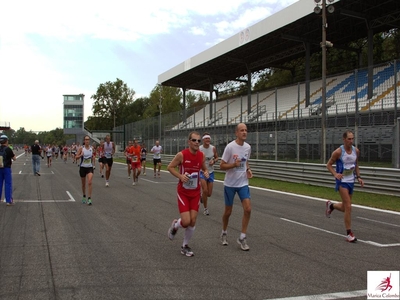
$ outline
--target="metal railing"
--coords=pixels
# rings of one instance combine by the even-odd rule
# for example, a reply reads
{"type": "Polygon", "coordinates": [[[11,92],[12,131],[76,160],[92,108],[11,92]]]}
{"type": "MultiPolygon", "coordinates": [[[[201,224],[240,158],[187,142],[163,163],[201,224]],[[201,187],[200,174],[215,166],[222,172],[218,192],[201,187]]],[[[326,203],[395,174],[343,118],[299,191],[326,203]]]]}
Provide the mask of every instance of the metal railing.
{"type": "MultiPolygon", "coordinates": [[[[255,177],[298,183],[327,187],[334,187],[335,181],[333,177],[327,169],[325,164],[317,164],[262,160],[250,160],[249,164],[255,177]]],[[[360,174],[364,182],[363,188],[356,184],[354,190],[373,193],[400,196],[400,169],[369,167],[360,167],[360,174]]],[[[165,166],[173,159],[174,155],[163,155],[162,161],[165,166]]],[[[215,172],[224,172],[219,170],[219,163],[215,167],[215,172]]]]}

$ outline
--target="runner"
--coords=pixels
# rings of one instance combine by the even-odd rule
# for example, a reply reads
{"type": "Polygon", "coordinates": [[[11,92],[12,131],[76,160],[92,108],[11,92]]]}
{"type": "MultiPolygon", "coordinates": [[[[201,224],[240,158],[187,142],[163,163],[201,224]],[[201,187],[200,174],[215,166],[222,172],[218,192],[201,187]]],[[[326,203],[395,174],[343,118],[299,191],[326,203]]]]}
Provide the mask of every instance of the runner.
{"type": "Polygon", "coordinates": [[[326,217],[330,218],[333,210],[335,209],[344,213],[344,223],[346,231],[346,242],[356,242],[357,240],[351,228],[351,219],[352,199],[354,188],[355,178],[363,188],[364,183],[360,176],[360,170],[358,164],[358,158],[360,154],[360,150],[353,145],[354,139],[354,135],[352,131],[348,130],[343,133],[343,144],[333,152],[326,166],[330,173],[334,176],[336,184],[335,191],[339,191],[342,200],[341,203],[334,203],[329,200],[326,203],[326,212],[325,210],[326,217]],[[332,168],[335,163],[336,169],[332,168]]]}
{"type": "Polygon", "coordinates": [[[77,162],[76,160],[76,156],[75,158],[77,151],[77,146],[74,142],[71,147],[71,156],[73,161],[71,162],[75,163],[77,162]]]}
{"type": "Polygon", "coordinates": [[[152,148],[150,152],[153,153],[154,174],[154,178],[156,178],[156,171],[158,165],[158,177],[160,178],[161,160],[162,145],[161,147],[158,140],[157,140],[152,148]]]}
{"type": "Polygon", "coordinates": [[[143,171],[143,175],[146,176],[146,164],[147,150],[144,142],[141,147],[141,164],[143,171]]]}
{"type": "Polygon", "coordinates": [[[110,140],[110,135],[107,135],[105,139],[104,148],[104,153],[106,161],[106,165],[105,163],[106,169],[106,181],[105,186],[108,187],[109,187],[109,180],[113,163],[113,156],[115,152],[115,144],[111,141],[110,140]]]}
{"type": "Polygon", "coordinates": [[[204,177],[203,172],[200,172],[201,185],[202,189],[202,201],[204,208],[203,215],[209,215],[208,204],[208,197],[211,197],[213,189],[214,175],[214,165],[218,160],[218,156],[217,151],[215,146],[211,145],[211,136],[208,132],[204,133],[202,138],[203,142],[199,149],[205,154],[206,165],[209,175],[208,179],[204,177]]]}
{"type": "Polygon", "coordinates": [[[45,151],[46,151],[47,162],[47,166],[50,167],[52,163],[53,149],[53,147],[49,144],[48,144],[45,151]]]}
{"type": "Polygon", "coordinates": [[[90,144],[90,138],[87,134],[84,139],[84,146],[79,147],[77,154],[75,156],[76,160],[80,159],[79,167],[80,165],[79,173],[81,178],[82,190],[83,193],[82,202],[84,204],[92,205],[92,198],[91,200],[92,193],[92,189],[93,167],[92,161],[95,154],[94,150],[90,144]],[[88,185],[88,197],[86,201],[86,178],[88,185]]]}
{"type": "Polygon", "coordinates": [[[67,162],[69,147],[66,145],[64,145],[63,150],[63,158],[65,164],[67,162]]]}
{"type": "Polygon", "coordinates": [[[129,150],[132,146],[132,141],[128,141],[128,145],[126,147],[124,151],[124,156],[126,157],[126,161],[128,174],[128,179],[132,178],[131,177],[131,166],[132,162],[131,157],[129,151],[129,150]]]}
{"type": "Polygon", "coordinates": [[[199,183],[200,170],[204,171],[204,176],[208,179],[208,172],[206,167],[204,154],[199,149],[199,145],[201,141],[199,133],[195,132],[190,132],[188,139],[188,143],[189,147],[177,153],[174,158],[168,166],[168,170],[171,174],[179,179],[177,187],[177,201],[180,214],[180,218],[173,220],[172,224],[168,231],[168,236],[171,241],[174,238],[179,228],[185,228],[183,243],[181,249],[181,254],[190,257],[194,255],[194,254],[188,244],[194,232],[199,207],[200,197],[200,181],[199,183]],[[177,169],[179,166],[179,172],[177,169]]]}
{"type": "Polygon", "coordinates": [[[99,173],[102,179],[103,177],[104,179],[104,167],[106,163],[106,160],[104,150],[104,142],[105,141],[101,140],[99,145],[96,150],[97,150],[97,156],[99,157],[98,160],[100,168],[99,169],[99,173]]]}
{"type": "Polygon", "coordinates": [[[60,147],[58,145],[54,145],[53,148],[54,156],[56,160],[58,160],[59,150],[60,152],[60,147]]]}
{"type": "Polygon", "coordinates": [[[131,167],[133,175],[133,181],[132,185],[136,185],[138,181],[138,176],[140,175],[141,171],[141,161],[140,163],[141,148],[138,143],[137,139],[134,139],[133,144],[129,149],[128,152],[129,152],[129,156],[131,159],[131,167]]]}

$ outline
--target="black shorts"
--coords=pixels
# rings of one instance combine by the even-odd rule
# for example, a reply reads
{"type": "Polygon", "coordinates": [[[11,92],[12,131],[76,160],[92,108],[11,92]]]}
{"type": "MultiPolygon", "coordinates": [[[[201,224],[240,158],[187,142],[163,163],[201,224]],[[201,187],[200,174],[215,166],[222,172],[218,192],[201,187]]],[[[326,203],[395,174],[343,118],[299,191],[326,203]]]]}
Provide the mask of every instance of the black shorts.
{"type": "Polygon", "coordinates": [[[113,164],[113,158],[112,157],[110,158],[105,158],[105,162],[110,168],[113,164]]]}
{"type": "Polygon", "coordinates": [[[106,162],[106,158],[104,157],[100,157],[98,160],[99,163],[101,163],[105,164],[106,162]]]}
{"type": "Polygon", "coordinates": [[[140,162],[141,160],[141,164],[143,161],[146,161],[146,158],[141,158],[140,162]]]}
{"type": "Polygon", "coordinates": [[[159,163],[161,164],[161,159],[153,159],[153,164],[156,165],[159,163]]]}
{"type": "Polygon", "coordinates": [[[87,174],[92,173],[93,173],[93,167],[80,167],[79,170],[80,177],[82,178],[86,177],[87,174]]]}

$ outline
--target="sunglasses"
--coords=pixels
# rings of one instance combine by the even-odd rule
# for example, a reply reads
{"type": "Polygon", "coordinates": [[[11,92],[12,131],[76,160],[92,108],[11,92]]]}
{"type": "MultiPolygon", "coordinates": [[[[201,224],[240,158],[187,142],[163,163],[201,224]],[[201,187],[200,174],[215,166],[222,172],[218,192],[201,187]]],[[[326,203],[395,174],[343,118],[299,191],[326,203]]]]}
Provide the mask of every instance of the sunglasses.
{"type": "Polygon", "coordinates": [[[199,139],[191,139],[192,142],[196,142],[200,143],[202,141],[199,139]]]}

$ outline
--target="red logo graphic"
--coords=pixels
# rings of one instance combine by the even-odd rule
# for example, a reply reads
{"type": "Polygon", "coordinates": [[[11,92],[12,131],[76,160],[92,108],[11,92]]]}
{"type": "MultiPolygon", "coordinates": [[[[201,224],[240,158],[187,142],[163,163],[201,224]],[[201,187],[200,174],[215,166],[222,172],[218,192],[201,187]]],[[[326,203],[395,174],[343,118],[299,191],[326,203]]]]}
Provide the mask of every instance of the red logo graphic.
{"type": "Polygon", "coordinates": [[[380,284],[376,287],[376,290],[381,290],[379,291],[383,292],[387,290],[390,291],[392,289],[392,285],[390,285],[391,278],[391,274],[390,272],[390,276],[383,279],[380,284]]]}

